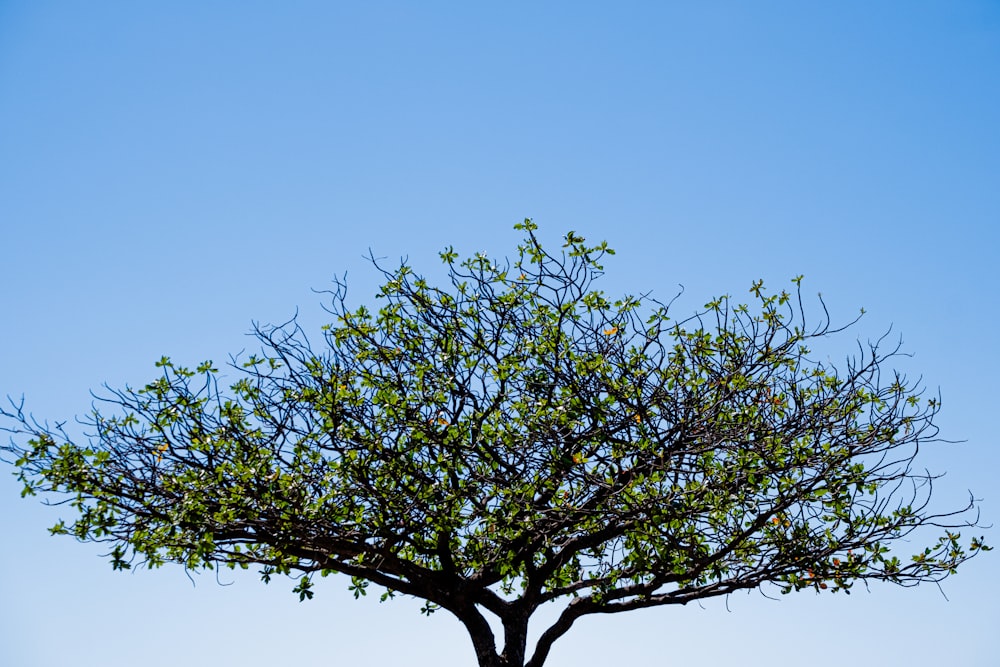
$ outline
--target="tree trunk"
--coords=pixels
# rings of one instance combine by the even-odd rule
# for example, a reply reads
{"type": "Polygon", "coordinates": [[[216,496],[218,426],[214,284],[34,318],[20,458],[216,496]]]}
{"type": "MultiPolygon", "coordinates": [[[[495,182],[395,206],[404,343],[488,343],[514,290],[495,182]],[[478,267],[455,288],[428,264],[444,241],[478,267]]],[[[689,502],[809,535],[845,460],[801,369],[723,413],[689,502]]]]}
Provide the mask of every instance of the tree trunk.
{"type": "Polygon", "coordinates": [[[500,657],[500,664],[504,667],[523,667],[525,659],[526,644],[527,636],[528,615],[522,612],[518,612],[504,620],[504,650],[500,657]]]}
{"type": "Polygon", "coordinates": [[[494,635],[490,626],[478,611],[473,609],[459,617],[469,633],[473,643],[479,667],[524,667],[527,636],[528,615],[520,611],[503,619],[504,635],[504,645],[503,652],[498,654],[494,635]]]}

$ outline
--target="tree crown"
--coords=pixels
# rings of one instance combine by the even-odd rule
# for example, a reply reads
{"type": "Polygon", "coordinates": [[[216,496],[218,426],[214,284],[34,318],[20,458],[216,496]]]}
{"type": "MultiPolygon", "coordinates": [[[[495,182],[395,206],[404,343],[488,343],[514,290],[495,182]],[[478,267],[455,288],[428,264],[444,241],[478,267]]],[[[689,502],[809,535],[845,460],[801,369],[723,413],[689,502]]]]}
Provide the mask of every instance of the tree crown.
{"type": "Polygon", "coordinates": [[[137,559],[152,567],[175,561],[190,569],[258,566],[265,582],[274,574],[294,574],[300,599],[312,597],[314,574],[345,573],[357,598],[374,582],[388,599],[398,593],[426,599],[425,613],[444,607],[466,623],[482,665],[524,665],[527,617],[546,601],[570,599],[555,625],[544,633],[529,664],[540,667],[551,645],[579,616],[677,603],[775,584],[783,593],[805,589],[849,592],[856,581],[884,580],[903,585],[940,580],[985,547],[981,538],[962,542],[957,527],[977,524],[974,501],[952,513],[928,510],[933,477],[912,467],[919,445],[936,440],[939,399],[884,365],[900,352],[884,338],[864,346],[841,367],[813,359],[809,345],[837,333],[826,312],[808,329],[798,276],[792,292],[768,293],[760,280],[752,284],[753,307],[721,296],[690,317],[674,319],[669,305],[645,295],[612,300],[594,286],[612,249],[569,232],[560,253],[545,251],[528,219],[514,260],[500,263],[480,253],[462,260],[451,247],[440,253],[450,278],[445,288],[434,287],[405,263],[384,273],[377,311],[346,306],[345,284],[336,281],[322,347],[316,350],[294,320],[278,327],[254,326],[263,351],[233,363],[239,378],[223,389],[212,361],[190,369],[162,357],[159,377],[140,389],[109,390],[89,418],[86,442],[77,444],[61,428],[36,423],[15,404],[3,413],[28,442],[10,445],[25,493],[67,494],[76,518],[51,530],[109,544],[112,566],[127,570],[137,559]],[[905,561],[890,547],[927,525],[941,531],[905,561]],[[502,654],[482,613],[499,615],[507,632],[502,654]]]}

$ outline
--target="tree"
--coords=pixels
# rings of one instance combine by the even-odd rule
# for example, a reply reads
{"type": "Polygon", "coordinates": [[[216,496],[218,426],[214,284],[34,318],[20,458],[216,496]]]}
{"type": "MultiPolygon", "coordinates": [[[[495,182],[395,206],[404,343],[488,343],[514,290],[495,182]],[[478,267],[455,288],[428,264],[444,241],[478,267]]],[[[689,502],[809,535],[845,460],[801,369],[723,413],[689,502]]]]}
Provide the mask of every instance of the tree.
{"type": "Polygon", "coordinates": [[[312,598],[315,574],[343,573],[357,598],[375,583],[385,600],[403,594],[425,600],[424,613],[444,608],[465,624],[481,667],[541,667],[554,643],[583,615],[679,604],[748,589],[849,591],[855,582],[886,581],[906,586],[939,581],[986,547],[981,538],[962,542],[957,527],[979,525],[975,500],[954,512],[932,513],[928,506],[934,477],[913,467],[919,445],[937,440],[938,399],[885,366],[900,350],[883,339],[864,345],[840,367],[814,359],[808,346],[845,330],[832,326],[824,304],[819,322],[807,329],[799,276],[793,293],[768,294],[761,281],[753,283],[754,308],[719,297],[693,316],[673,320],[669,306],[646,295],[612,301],[593,286],[611,249],[568,233],[561,254],[544,250],[529,219],[515,260],[500,264],[481,254],[463,260],[450,248],[441,253],[451,284],[435,288],[405,264],[384,274],[380,310],[348,309],[342,280],[330,293],[334,323],[324,328],[325,345],[315,350],[295,320],[278,327],[254,326],[263,351],[231,362],[239,377],[225,390],[211,361],[191,370],[162,357],[159,377],[140,389],[109,390],[86,421],[90,434],[78,444],[62,428],[34,421],[17,401],[4,410],[23,496],[44,492],[68,499],[76,517],[51,531],[109,545],[113,568],[178,563],[188,569],[259,567],[263,580],[290,574],[300,599],[312,598]],[[527,621],[540,606],[559,600],[563,610],[528,653],[527,621]],[[925,547],[904,561],[890,547],[928,526],[935,528],[925,547]],[[490,613],[503,625],[502,647],[486,618],[490,613]]]}

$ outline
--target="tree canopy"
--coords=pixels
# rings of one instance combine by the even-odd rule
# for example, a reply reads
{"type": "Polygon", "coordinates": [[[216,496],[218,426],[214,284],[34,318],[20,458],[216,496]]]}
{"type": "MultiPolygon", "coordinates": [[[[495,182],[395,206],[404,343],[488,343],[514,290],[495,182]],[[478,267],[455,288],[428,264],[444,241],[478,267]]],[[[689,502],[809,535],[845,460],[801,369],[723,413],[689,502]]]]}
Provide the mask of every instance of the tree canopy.
{"type": "Polygon", "coordinates": [[[848,593],[856,582],[885,581],[905,586],[939,581],[986,547],[980,537],[961,539],[958,528],[978,526],[976,502],[944,512],[930,508],[933,476],[914,466],[919,447],[936,440],[939,399],[887,366],[901,350],[885,338],[862,344],[841,364],[819,361],[809,347],[846,329],[832,325],[821,299],[818,317],[808,325],[799,276],[790,291],[770,292],[754,281],[748,306],[725,296],[708,302],[700,312],[680,317],[648,294],[611,299],[594,286],[610,248],[569,232],[559,252],[544,250],[533,221],[525,220],[515,259],[497,261],[480,253],[462,260],[451,247],[440,254],[449,275],[444,288],[434,286],[405,263],[384,273],[377,310],[347,307],[344,281],[335,281],[322,345],[313,346],[297,323],[253,327],[262,350],[231,362],[235,378],[226,386],[212,361],[189,368],[162,357],[157,378],[141,388],[107,389],[88,418],[83,438],[31,418],[17,400],[1,411],[13,436],[7,447],[26,494],[66,499],[74,514],[51,532],[107,544],[114,569],[177,563],[188,569],[258,567],[263,580],[289,574],[301,599],[312,598],[316,575],[345,574],[356,598],[375,585],[385,600],[401,594],[425,600],[424,613],[447,609],[467,627],[480,667],[542,667],[553,643],[582,616],[688,602],[749,589],[848,593]],[[561,612],[532,648],[527,645],[528,618],[546,603],[561,603],[561,612]],[[497,640],[487,616],[499,618],[504,637],[497,640]]]}

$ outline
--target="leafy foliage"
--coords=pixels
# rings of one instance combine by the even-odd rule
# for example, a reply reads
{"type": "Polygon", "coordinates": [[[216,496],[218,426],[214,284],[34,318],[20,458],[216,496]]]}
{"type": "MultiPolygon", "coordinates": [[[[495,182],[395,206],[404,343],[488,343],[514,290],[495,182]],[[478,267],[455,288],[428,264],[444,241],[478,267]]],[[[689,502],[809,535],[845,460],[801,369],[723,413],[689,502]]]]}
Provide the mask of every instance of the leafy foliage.
{"type": "Polygon", "coordinates": [[[611,300],[593,286],[611,249],[569,232],[561,254],[548,253],[527,219],[515,261],[501,264],[481,254],[462,260],[451,247],[441,253],[451,284],[435,288],[405,264],[384,274],[379,310],[347,308],[343,283],[331,293],[333,323],[324,329],[325,345],[316,351],[296,323],[255,328],[263,353],[233,363],[241,375],[225,390],[211,361],[191,370],[163,357],[158,378],[140,389],[113,390],[89,421],[92,433],[83,444],[26,417],[17,404],[4,413],[28,442],[10,445],[25,493],[68,494],[77,517],[51,531],[109,544],[113,568],[180,563],[188,569],[258,566],[265,582],[275,574],[294,575],[299,599],[312,598],[314,574],[346,573],[356,599],[374,582],[389,599],[398,593],[425,599],[424,614],[443,608],[458,616],[470,632],[481,665],[541,666],[553,642],[582,615],[675,604],[773,584],[784,593],[805,589],[849,593],[854,583],[881,580],[907,585],[940,580],[985,547],[982,538],[962,542],[957,529],[975,505],[940,515],[927,510],[933,478],[912,468],[919,445],[935,440],[939,401],[884,366],[899,350],[877,340],[839,368],[811,357],[810,344],[837,333],[826,314],[808,330],[799,286],[773,294],[755,281],[752,307],[719,297],[691,318],[672,319],[669,306],[644,295],[611,300]],[[525,638],[528,618],[544,602],[570,599],[528,660],[525,638]],[[923,526],[941,526],[941,533],[905,562],[890,547],[923,526]],[[499,653],[484,612],[501,617],[506,643],[499,653]]]}

